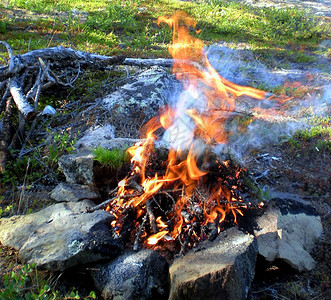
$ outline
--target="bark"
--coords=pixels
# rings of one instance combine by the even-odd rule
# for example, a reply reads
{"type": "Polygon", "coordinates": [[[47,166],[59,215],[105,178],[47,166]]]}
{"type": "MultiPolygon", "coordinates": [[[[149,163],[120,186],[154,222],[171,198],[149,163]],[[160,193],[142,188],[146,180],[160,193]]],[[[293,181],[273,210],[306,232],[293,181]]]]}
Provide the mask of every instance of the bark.
{"type": "Polygon", "coordinates": [[[146,67],[158,66],[165,67],[172,67],[173,63],[173,59],[162,59],[164,58],[151,59],[131,58],[126,58],[123,62],[122,64],[125,65],[133,66],[146,67]]]}
{"type": "Polygon", "coordinates": [[[36,117],[36,113],[34,109],[29,103],[26,98],[24,94],[21,85],[20,87],[18,81],[17,77],[15,77],[10,80],[9,86],[10,92],[15,103],[18,109],[27,120],[32,120],[36,117]]]}

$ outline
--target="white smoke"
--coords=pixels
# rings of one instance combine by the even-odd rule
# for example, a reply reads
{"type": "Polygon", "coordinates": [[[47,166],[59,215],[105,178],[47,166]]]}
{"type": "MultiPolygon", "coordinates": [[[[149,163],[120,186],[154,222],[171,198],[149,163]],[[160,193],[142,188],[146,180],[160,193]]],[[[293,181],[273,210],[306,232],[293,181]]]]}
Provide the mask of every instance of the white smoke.
{"type": "MultiPolygon", "coordinates": [[[[238,158],[251,149],[257,149],[269,144],[274,144],[285,138],[290,136],[299,129],[307,127],[307,119],[304,112],[308,110],[311,114],[324,116],[330,113],[331,91],[330,83],[324,89],[322,93],[315,95],[306,95],[299,101],[289,101],[286,108],[277,107],[277,102],[268,99],[262,100],[246,99],[242,102],[239,97],[236,101],[237,111],[243,115],[252,113],[255,106],[265,109],[273,108],[283,110],[284,114],[265,116],[257,118],[246,127],[244,132],[238,129],[238,123],[230,123],[227,128],[231,133],[227,145],[219,145],[215,148],[217,153],[229,151],[236,154],[238,158]]],[[[269,69],[260,62],[255,59],[249,50],[236,50],[221,46],[212,46],[206,51],[209,62],[221,76],[239,85],[259,87],[263,86],[265,90],[281,87],[287,82],[303,82],[309,86],[308,75],[316,81],[319,73],[316,69],[305,72],[299,69],[285,70],[277,70],[269,69]]],[[[176,111],[175,121],[166,131],[163,138],[173,148],[179,150],[189,149],[193,143],[197,150],[204,148],[203,142],[194,139],[194,130],[196,126],[191,118],[186,115],[185,111],[192,108],[200,112],[206,110],[206,101],[203,90],[205,86],[201,85],[199,91],[187,89],[176,98],[173,107],[176,111]]]]}

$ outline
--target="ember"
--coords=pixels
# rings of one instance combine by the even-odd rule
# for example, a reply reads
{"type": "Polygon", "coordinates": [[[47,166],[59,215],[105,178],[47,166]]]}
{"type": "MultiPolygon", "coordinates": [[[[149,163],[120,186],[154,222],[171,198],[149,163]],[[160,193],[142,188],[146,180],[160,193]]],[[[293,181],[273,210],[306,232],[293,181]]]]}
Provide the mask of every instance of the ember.
{"type": "Polygon", "coordinates": [[[161,244],[173,244],[175,249],[180,248],[183,253],[201,240],[212,239],[223,229],[226,221],[237,223],[237,218],[248,206],[241,195],[246,192],[242,184],[242,179],[245,172],[230,161],[219,162],[211,150],[213,144],[226,143],[228,134],[226,127],[228,120],[235,112],[235,101],[237,97],[244,95],[260,100],[265,99],[266,92],[249,87],[239,86],[224,79],[214,70],[203,51],[203,42],[189,34],[190,29],[195,28],[196,22],[182,11],[169,18],[160,17],[157,24],[165,23],[173,28],[173,42],[168,49],[174,59],[173,71],[183,83],[185,90],[180,96],[175,107],[165,107],[160,114],[146,124],[145,140],[128,149],[133,166],[130,174],[118,184],[117,194],[106,209],[117,219],[111,223],[116,232],[121,236],[126,229],[130,236],[129,240],[135,250],[141,245],[154,248],[161,244]],[[155,150],[155,142],[161,139],[169,144],[168,158],[160,165],[160,159],[155,150]]]}

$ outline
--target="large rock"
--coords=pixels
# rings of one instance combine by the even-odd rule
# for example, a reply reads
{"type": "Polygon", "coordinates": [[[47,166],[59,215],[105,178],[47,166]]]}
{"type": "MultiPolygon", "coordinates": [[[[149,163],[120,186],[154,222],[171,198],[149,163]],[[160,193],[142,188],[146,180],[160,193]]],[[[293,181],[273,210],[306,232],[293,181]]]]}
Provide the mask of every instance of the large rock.
{"type": "MultiPolygon", "coordinates": [[[[312,270],[316,263],[309,253],[312,249],[316,241],[321,235],[323,230],[320,218],[314,208],[308,205],[303,201],[299,200],[294,197],[286,197],[289,199],[279,198],[275,198],[271,200],[262,216],[257,219],[258,229],[254,231],[257,238],[259,252],[267,261],[273,261],[277,259],[281,259],[300,272],[312,270]]],[[[277,194],[281,197],[287,194],[277,194]]]]}
{"type": "MultiPolygon", "coordinates": [[[[106,166],[102,166],[99,162],[95,161],[93,153],[94,145],[98,145],[109,150],[116,148],[125,149],[142,140],[129,138],[119,138],[109,139],[102,135],[102,131],[97,131],[101,136],[94,139],[98,141],[98,144],[88,143],[89,139],[82,138],[82,141],[79,145],[78,152],[71,154],[61,156],[59,160],[59,166],[65,176],[68,183],[73,184],[93,185],[102,190],[107,190],[106,186],[116,186],[119,181],[127,175],[130,170],[128,169],[128,165],[123,165],[121,169],[117,170],[106,166]]],[[[155,150],[160,158],[167,159],[168,151],[167,144],[163,141],[159,141],[155,143],[155,150]]],[[[88,132],[86,136],[90,136],[88,132]]]]}
{"type": "MultiPolygon", "coordinates": [[[[78,152],[61,156],[59,160],[59,167],[64,174],[68,183],[72,183],[90,185],[96,185],[96,181],[100,181],[100,177],[107,179],[106,177],[113,175],[114,178],[117,175],[116,170],[112,170],[112,174],[107,174],[110,172],[104,172],[107,170],[102,170],[103,174],[100,174],[100,164],[94,160],[93,148],[94,149],[99,146],[109,150],[116,148],[125,149],[135,144],[139,139],[123,138],[116,138],[110,139],[103,134],[101,130],[96,131],[98,132],[94,132],[95,135],[90,136],[90,132],[86,133],[80,141],[78,145],[78,152]],[[95,143],[92,143],[94,139],[95,143]]],[[[108,180],[112,180],[112,178],[108,178],[108,180]]]]}
{"type": "Polygon", "coordinates": [[[245,299],[254,277],[257,252],[257,245],[254,237],[241,232],[235,228],[232,228],[222,233],[212,242],[209,241],[200,243],[198,247],[193,249],[181,258],[175,259],[169,270],[171,282],[170,299],[223,299],[234,300],[245,299]]]}
{"type": "Polygon", "coordinates": [[[114,139],[115,137],[115,131],[114,127],[109,124],[105,124],[107,125],[93,127],[89,128],[80,139],[76,142],[75,147],[76,148],[81,149],[79,148],[94,149],[97,147],[106,147],[108,141],[114,139]]]}
{"type": "Polygon", "coordinates": [[[87,208],[93,207],[94,203],[88,200],[78,202],[60,203],[48,207],[38,212],[32,214],[0,219],[0,240],[3,245],[12,247],[19,250],[19,256],[24,263],[35,263],[37,267],[53,270],[62,270],[79,264],[83,264],[97,261],[112,258],[119,254],[122,249],[122,245],[113,235],[110,229],[110,223],[113,218],[108,212],[98,210],[92,213],[86,213],[87,208]]]}
{"type": "Polygon", "coordinates": [[[174,95],[178,95],[182,88],[180,83],[164,69],[156,67],[144,71],[130,79],[130,81],[119,88],[111,94],[106,96],[102,100],[104,107],[110,112],[110,116],[109,120],[112,125],[116,127],[116,136],[136,137],[142,125],[148,121],[158,113],[159,109],[172,102],[174,95]]]}
{"type": "Polygon", "coordinates": [[[132,252],[124,254],[107,264],[101,265],[96,267],[97,271],[92,271],[92,277],[96,286],[102,293],[102,297],[105,299],[123,300],[148,299],[166,299],[168,292],[168,266],[164,258],[154,251],[150,250],[143,250],[138,252],[132,252]]]}
{"type": "Polygon", "coordinates": [[[91,151],[86,150],[78,153],[71,154],[65,155],[60,157],[59,162],[59,166],[65,176],[68,183],[86,184],[90,185],[93,184],[93,171],[94,157],[91,151]]]}
{"type": "Polygon", "coordinates": [[[51,194],[51,198],[56,201],[59,202],[77,202],[81,200],[86,199],[93,200],[100,199],[100,195],[98,191],[94,188],[91,186],[87,185],[73,184],[65,183],[61,183],[55,187],[52,191],[51,194]]]}

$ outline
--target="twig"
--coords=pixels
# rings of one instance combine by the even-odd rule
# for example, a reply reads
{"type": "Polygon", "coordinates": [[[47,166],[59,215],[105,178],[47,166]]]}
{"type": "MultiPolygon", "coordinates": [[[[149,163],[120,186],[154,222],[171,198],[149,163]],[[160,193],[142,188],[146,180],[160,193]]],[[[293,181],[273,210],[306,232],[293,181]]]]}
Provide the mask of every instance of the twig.
{"type": "Polygon", "coordinates": [[[36,151],[37,149],[45,146],[49,144],[46,143],[41,143],[43,144],[40,144],[32,148],[30,148],[26,150],[23,149],[23,146],[20,152],[19,157],[21,158],[25,155],[32,152],[36,151]]]}
{"type": "MultiPolygon", "coordinates": [[[[88,212],[93,212],[96,210],[105,208],[107,206],[117,198],[126,199],[137,197],[141,196],[144,192],[143,189],[142,191],[138,191],[138,193],[132,194],[123,195],[119,196],[118,195],[106,200],[99,204],[93,207],[88,209],[88,212]]],[[[169,193],[181,191],[181,189],[175,189],[177,190],[172,190],[158,191],[157,195],[158,194],[165,194],[169,196],[174,202],[174,198],[170,196],[170,194],[169,193]]],[[[118,187],[109,193],[112,194],[118,190],[118,187]]]]}
{"type": "MultiPolygon", "coordinates": [[[[12,72],[15,66],[14,59],[13,59],[14,57],[13,52],[11,47],[8,43],[4,41],[0,41],[0,45],[4,45],[6,47],[9,57],[9,63],[7,69],[8,67],[8,72],[12,72]]],[[[6,68],[7,67],[2,67],[1,69],[0,67],[0,73],[1,71],[1,70],[6,68]]]]}
{"type": "Polygon", "coordinates": [[[4,173],[8,154],[8,146],[10,142],[11,136],[11,131],[10,129],[12,125],[11,123],[12,109],[12,99],[13,98],[9,97],[6,102],[6,106],[2,119],[2,129],[0,132],[0,173],[4,173]]]}
{"type": "Polygon", "coordinates": [[[150,225],[152,230],[154,234],[158,232],[157,224],[156,223],[156,219],[153,212],[151,204],[153,200],[154,199],[149,199],[148,201],[147,199],[146,205],[147,213],[149,220],[150,225]]]}
{"type": "Polygon", "coordinates": [[[117,187],[113,189],[113,190],[109,192],[109,195],[111,195],[118,191],[119,187],[117,185],[117,187]]]}
{"type": "Polygon", "coordinates": [[[139,229],[134,242],[133,249],[135,251],[137,251],[139,247],[140,237],[145,227],[145,223],[147,219],[147,215],[145,215],[142,220],[142,222],[139,226],[139,229]]]}
{"type": "Polygon", "coordinates": [[[31,89],[27,92],[26,97],[26,99],[34,98],[35,97],[37,92],[40,87],[43,76],[43,70],[40,66],[38,76],[37,74],[36,79],[34,84],[31,89]]]}
{"type": "Polygon", "coordinates": [[[88,209],[87,212],[94,212],[96,210],[104,208],[107,206],[117,198],[126,199],[127,199],[139,196],[143,194],[141,193],[137,194],[131,194],[118,196],[118,195],[112,198],[108,199],[101,203],[93,207],[88,209]]]}
{"type": "Polygon", "coordinates": [[[183,189],[178,189],[174,190],[169,190],[159,191],[158,194],[164,194],[170,198],[173,202],[174,206],[176,204],[176,200],[170,195],[170,192],[175,193],[175,192],[179,192],[183,189]]]}
{"type": "Polygon", "coordinates": [[[211,233],[209,235],[208,240],[211,241],[212,241],[217,237],[218,233],[218,227],[220,219],[220,215],[218,215],[214,221],[211,226],[212,228],[211,233]]]}
{"type": "Polygon", "coordinates": [[[269,173],[270,169],[266,169],[265,171],[258,176],[255,177],[255,181],[262,178],[266,177],[267,179],[267,174],[269,173]]]}
{"type": "MultiPolygon", "coordinates": [[[[7,99],[9,96],[10,91],[9,86],[9,84],[10,80],[7,82],[1,82],[4,83],[3,87],[6,83],[7,84],[6,89],[0,101],[0,112],[2,112],[5,106],[5,103],[7,99]]],[[[2,89],[1,87],[0,90],[2,89]]]]}
{"type": "Polygon", "coordinates": [[[185,239],[184,243],[181,243],[181,249],[179,253],[179,257],[183,256],[183,254],[184,256],[187,250],[187,247],[190,241],[190,239],[193,233],[193,227],[192,225],[189,229],[189,230],[185,239]]]}
{"type": "MultiPolygon", "coordinates": [[[[26,146],[28,140],[29,140],[32,133],[35,128],[37,119],[36,117],[33,121],[33,122],[27,136],[25,137],[27,138],[25,138],[20,151],[19,154],[18,159],[22,159],[23,156],[28,153],[28,152],[24,150],[26,146]]],[[[40,145],[39,146],[40,148],[40,145]]]]}
{"type": "Polygon", "coordinates": [[[181,240],[180,236],[181,236],[179,232],[178,231],[177,229],[177,235],[178,233],[177,238],[181,246],[181,250],[184,246],[184,244],[181,240]]]}
{"type": "Polygon", "coordinates": [[[26,184],[26,180],[29,167],[30,162],[30,158],[28,158],[27,167],[26,165],[26,170],[24,178],[23,184],[21,188],[21,191],[19,201],[17,212],[18,215],[20,213],[21,205],[24,195],[26,184]]]}

